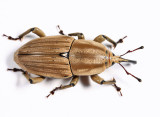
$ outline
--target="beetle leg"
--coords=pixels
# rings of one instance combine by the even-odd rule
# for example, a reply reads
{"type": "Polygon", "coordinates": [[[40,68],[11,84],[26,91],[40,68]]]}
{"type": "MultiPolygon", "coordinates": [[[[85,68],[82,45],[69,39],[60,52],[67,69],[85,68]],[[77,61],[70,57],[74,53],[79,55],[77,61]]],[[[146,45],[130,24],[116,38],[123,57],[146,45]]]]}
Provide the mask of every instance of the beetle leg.
{"type": "Polygon", "coordinates": [[[45,78],[41,76],[39,77],[37,77],[33,78],[29,76],[31,75],[27,72],[21,69],[15,68],[11,69],[6,69],[14,72],[22,72],[23,74],[31,84],[39,83],[40,82],[44,80],[45,78]]]}
{"type": "Polygon", "coordinates": [[[72,87],[74,87],[77,83],[79,79],[79,78],[80,77],[77,76],[73,77],[69,85],[63,85],[65,86],[62,85],[53,89],[50,93],[50,94],[46,96],[48,98],[52,93],[52,96],[55,92],[55,91],[64,89],[72,87]]]}
{"type": "MultiPolygon", "coordinates": [[[[84,35],[82,34],[84,33],[75,32],[77,33],[71,33],[67,35],[70,36],[77,36],[79,40],[80,39],[85,39],[84,35]]],[[[59,31],[58,30],[59,34],[64,35],[65,35],[63,31],[63,29],[62,31],[59,25],[57,27],[59,31]]]]}
{"type": "Polygon", "coordinates": [[[31,28],[26,31],[18,36],[18,38],[14,38],[10,36],[8,36],[4,34],[3,35],[3,36],[8,37],[9,40],[22,40],[23,37],[31,32],[32,32],[40,37],[45,37],[46,36],[44,32],[40,29],[36,27],[32,28],[31,28]]]}
{"type": "Polygon", "coordinates": [[[6,70],[16,72],[21,72],[25,74],[26,72],[25,71],[21,69],[15,68],[11,69],[9,68],[6,70]]]}
{"type": "Polygon", "coordinates": [[[99,84],[115,84],[116,83],[115,79],[109,80],[110,81],[105,81],[104,79],[97,75],[92,75],[91,78],[93,81],[99,84]]]}
{"type": "Polygon", "coordinates": [[[70,36],[77,36],[79,40],[80,39],[85,39],[84,35],[82,34],[84,33],[80,33],[79,32],[75,33],[71,33],[67,35],[70,36]]]}
{"type": "Polygon", "coordinates": [[[38,83],[44,80],[46,78],[42,76],[38,77],[31,77],[29,73],[27,72],[25,73],[23,73],[27,80],[32,84],[38,83]]]}
{"type": "Polygon", "coordinates": [[[93,40],[100,43],[101,43],[106,40],[113,44],[114,48],[118,45],[116,44],[122,43],[123,42],[123,38],[124,40],[127,36],[124,37],[120,39],[116,42],[109,38],[108,36],[104,35],[100,35],[98,36],[93,40]]]}
{"type": "Polygon", "coordinates": [[[93,81],[97,83],[102,85],[103,84],[109,84],[115,87],[118,92],[120,92],[120,94],[122,97],[121,88],[116,85],[116,80],[114,78],[111,80],[105,81],[104,79],[97,75],[92,75],[91,78],[93,81]]]}
{"type": "Polygon", "coordinates": [[[34,27],[32,28],[31,28],[26,31],[20,35],[19,34],[19,38],[22,38],[29,33],[32,32],[40,37],[45,37],[46,36],[44,32],[40,29],[38,27],[34,27]]]}
{"type": "Polygon", "coordinates": [[[65,35],[63,31],[63,29],[62,31],[59,25],[57,25],[57,28],[59,31],[58,30],[59,34],[64,35],[65,35]]]}

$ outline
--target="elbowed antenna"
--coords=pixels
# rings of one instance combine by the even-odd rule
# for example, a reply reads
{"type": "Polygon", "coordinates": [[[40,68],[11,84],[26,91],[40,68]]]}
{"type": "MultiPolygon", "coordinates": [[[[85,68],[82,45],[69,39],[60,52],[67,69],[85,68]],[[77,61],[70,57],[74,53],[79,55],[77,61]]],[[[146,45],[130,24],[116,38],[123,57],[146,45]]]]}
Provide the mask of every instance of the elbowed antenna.
{"type": "Polygon", "coordinates": [[[120,64],[122,62],[129,62],[135,64],[137,63],[137,61],[126,59],[119,57],[119,61],[119,65],[124,69],[127,75],[130,75],[136,79],[140,82],[143,81],[141,79],[135,76],[127,71],[122,64],[120,64]]]}
{"type": "Polygon", "coordinates": [[[120,62],[129,62],[135,64],[138,62],[136,61],[122,58],[120,58],[128,53],[130,53],[140,49],[143,49],[145,47],[143,46],[140,47],[133,50],[130,50],[123,54],[119,56],[119,65],[124,69],[127,75],[130,75],[136,79],[140,82],[141,82],[143,81],[139,78],[130,73],[126,70],[122,64],[120,64],[120,62]]]}
{"type": "Polygon", "coordinates": [[[120,56],[120,57],[132,52],[137,51],[135,50],[143,49],[145,47],[143,46],[140,47],[133,50],[129,50],[125,53],[121,55],[120,56]]]}
{"type": "Polygon", "coordinates": [[[119,62],[119,64],[125,71],[127,75],[130,75],[136,79],[140,82],[141,82],[143,81],[139,78],[128,72],[124,67],[125,66],[122,66],[119,62]]]}
{"type": "Polygon", "coordinates": [[[125,59],[121,57],[129,53],[133,52],[137,50],[142,49],[145,47],[143,46],[140,47],[133,50],[129,50],[125,53],[119,56],[115,56],[116,60],[115,58],[115,62],[119,63],[122,62],[129,62],[135,64],[138,62],[134,60],[125,59]]]}

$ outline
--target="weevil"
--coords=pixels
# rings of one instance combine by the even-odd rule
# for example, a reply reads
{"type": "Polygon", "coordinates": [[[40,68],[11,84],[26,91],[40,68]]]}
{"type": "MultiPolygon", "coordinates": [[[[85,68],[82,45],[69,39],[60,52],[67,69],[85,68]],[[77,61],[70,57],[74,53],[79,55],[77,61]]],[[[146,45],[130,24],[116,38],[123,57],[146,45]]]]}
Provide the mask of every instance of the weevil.
{"type": "Polygon", "coordinates": [[[132,76],[141,82],[141,79],[135,76],[130,73],[122,66],[121,62],[125,62],[136,63],[136,61],[122,58],[125,54],[144,48],[143,46],[140,47],[131,51],[127,51],[124,55],[117,56],[101,43],[106,40],[110,42],[115,49],[118,44],[123,42],[123,40],[126,36],[120,39],[116,42],[112,40],[112,39],[105,35],[101,35],[97,36],[94,40],[85,40],[83,33],[71,33],[67,35],[63,33],[59,26],[57,26],[59,30],[60,35],[54,36],[46,36],[44,32],[40,29],[36,27],[29,29],[20,35],[16,38],[11,37],[4,34],[9,40],[21,40],[26,35],[31,32],[40,37],[30,41],[21,47],[15,52],[14,57],[15,62],[23,69],[16,68],[8,69],[14,72],[21,72],[31,84],[38,83],[49,77],[52,78],[59,78],[64,79],[71,78],[70,84],[66,85],[62,85],[53,89],[47,96],[48,98],[51,94],[54,95],[55,91],[72,87],[76,85],[78,81],[80,76],[90,76],[93,81],[99,84],[108,84],[114,86],[118,92],[122,95],[121,88],[116,85],[116,80],[114,79],[106,81],[98,75],[111,66],[115,63],[117,63],[124,69],[127,74],[132,76]],[[39,77],[31,77],[31,73],[36,75],[39,77]],[[78,41],[73,37],[78,36],[78,41]]]}

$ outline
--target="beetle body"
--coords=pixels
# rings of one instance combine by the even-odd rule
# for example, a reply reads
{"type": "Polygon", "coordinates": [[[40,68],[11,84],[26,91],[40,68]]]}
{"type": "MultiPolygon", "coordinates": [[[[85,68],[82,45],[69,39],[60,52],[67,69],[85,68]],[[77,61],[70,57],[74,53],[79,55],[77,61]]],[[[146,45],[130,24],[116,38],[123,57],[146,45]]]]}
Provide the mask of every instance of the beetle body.
{"type": "Polygon", "coordinates": [[[111,59],[106,59],[107,53],[111,54],[112,53],[108,50],[107,50],[105,46],[97,42],[89,40],[75,40],[74,38],[67,36],[62,35],[58,36],[53,36],[43,37],[36,39],[33,40],[24,45],[19,49],[15,52],[14,59],[19,66],[24,70],[29,72],[30,73],[38,75],[47,77],[60,78],[68,78],[73,76],[74,75],[82,76],[85,75],[91,75],[98,74],[104,71],[109,63],[111,59]]]}
{"type": "Polygon", "coordinates": [[[22,72],[27,79],[31,83],[37,83],[43,81],[46,77],[55,78],[72,78],[72,79],[69,85],[60,86],[53,89],[47,97],[51,94],[54,94],[55,91],[59,89],[63,89],[75,86],[79,80],[79,76],[90,76],[93,81],[99,84],[111,84],[120,92],[120,88],[115,84],[116,82],[114,78],[111,80],[106,81],[97,74],[102,73],[105,69],[111,66],[115,63],[119,63],[121,65],[128,75],[131,75],[139,81],[142,81],[130,73],[126,71],[126,69],[119,62],[128,62],[135,63],[137,62],[120,57],[130,52],[144,48],[142,46],[132,51],[129,51],[124,54],[120,56],[116,56],[110,51],[101,43],[106,40],[113,44],[114,48],[118,45],[117,44],[122,42],[125,37],[116,42],[104,35],[100,35],[96,37],[93,41],[84,39],[84,35],[81,33],[73,33],[65,35],[61,29],[59,33],[63,35],[53,36],[46,36],[43,31],[36,27],[29,29],[23,33],[17,38],[13,38],[4,34],[8,39],[13,40],[20,40],[27,34],[31,32],[36,34],[41,38],[34,39],[30,41],[17,50],[14,55],[14,61],[23,69],[16,69],[18,68],[11,69],[7,69],[15,72],[19,71],[22,72]],[[40,76],[38,77],[32,78],[29,73],[34,74],[40,76]],[[77,36],[79,40],[76,40],[71,36],[77,36]]]}

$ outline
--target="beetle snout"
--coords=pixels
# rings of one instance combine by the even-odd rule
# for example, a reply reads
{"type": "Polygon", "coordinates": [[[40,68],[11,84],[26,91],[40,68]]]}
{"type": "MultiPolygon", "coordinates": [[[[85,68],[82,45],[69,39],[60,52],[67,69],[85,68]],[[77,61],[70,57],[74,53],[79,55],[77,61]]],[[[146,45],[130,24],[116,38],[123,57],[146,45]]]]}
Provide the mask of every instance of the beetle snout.
{"type": "Polygon", "coordinates": [[[134,64],[138,63],[136,62],[138,61],[126,59],[119,57],[119,60],[117,61],[120,61],[116,63],[124,62],[128,62],[134,64]]]}

